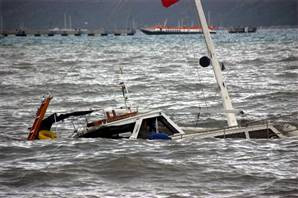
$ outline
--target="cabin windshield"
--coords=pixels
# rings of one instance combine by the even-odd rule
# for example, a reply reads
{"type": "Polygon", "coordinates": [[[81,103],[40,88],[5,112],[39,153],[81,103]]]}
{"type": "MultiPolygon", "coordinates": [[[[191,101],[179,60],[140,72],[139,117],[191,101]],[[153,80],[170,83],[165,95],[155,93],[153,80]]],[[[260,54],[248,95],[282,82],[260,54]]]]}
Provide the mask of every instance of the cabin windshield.
{"type": "Polygon", "coordinates": [[[164,117],[160,116],[158,117],[144,119],[140,128],[137,138],[145,139],[149,139],[150,135],[152,135],[152,133],[163,133],[167,135],[167,136],[171,136],[176,133],[179,133],[164,117]]]}

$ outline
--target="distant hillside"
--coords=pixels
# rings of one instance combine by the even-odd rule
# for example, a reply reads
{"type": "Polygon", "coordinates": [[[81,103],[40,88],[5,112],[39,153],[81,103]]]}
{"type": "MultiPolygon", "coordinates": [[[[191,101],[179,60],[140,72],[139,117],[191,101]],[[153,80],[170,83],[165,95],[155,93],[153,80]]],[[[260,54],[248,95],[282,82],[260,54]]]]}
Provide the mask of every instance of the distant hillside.
{"type": "MultiPolygon", "coordinates": [[[[71,16],[72,24],[73,28],[82,28],[95,29],[101,27],[108,29],[115,28],[123,28],[132,26],[133,23],[140,26],[162,23],[167,20],[168,23],[177,25],[178,23],[191,24],[196,23],[196,16],[194,8],[194,4],[192,0],[182,0],[177,4],[168,9],[162,7],[159,0],[62,0],[1,0],[0,13],[3,17],[5,29],[14,29],[23,26],[26,28],[43,28],[64,27],[64,13],[69,21],[69,16],[71,16]]],[[[294,25],[298,25],[298,0],[203,0],[204,7],[207,15],[209,10],[210,21],[213,25],[220,26],[233,26],[242,25],[265,26],[294,25]]]]}

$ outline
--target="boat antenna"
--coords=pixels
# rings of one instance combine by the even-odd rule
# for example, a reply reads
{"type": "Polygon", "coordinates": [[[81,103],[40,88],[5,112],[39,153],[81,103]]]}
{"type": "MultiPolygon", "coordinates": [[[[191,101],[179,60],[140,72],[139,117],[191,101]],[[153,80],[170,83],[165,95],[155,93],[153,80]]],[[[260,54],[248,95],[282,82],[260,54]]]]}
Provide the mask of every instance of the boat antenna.
{"type": "Polygon", "coordinates": [[[124,67],[120,66],[119,67],[121,78],[122,79],[120,83],[121,88],[123,96],[125,107],[126,109],[130,111],[130,109],[131,111],[130,106],[128,106],[128,93],[129,95],[128,89],[123,79],[123,68],[124,67]]]}
{"type": "Polygon", "coordinates": [[[203,9],[202,5],[201,0],[195,0],[196,10],[197,8],[198,17],[202,27],[204,37],[208,52],[208,54],[212,64],[217,83],[219,87],[220,91],[223,101],[223,105],[227,119],[229,128],[230,127],[234,126],[238,126],[238,125],[234,111],[230,97],[228,92],[227,87],[224,82],[220,64],[215,53],[215,50],[213,42],[211,38],[211,37],[206,19],[203,9]]]}
{"type": "Polygon", "coordinates": [[[3,34],[4,33],[3,28],[3,16],[1,14],[0,18],[1,26],[1,32],[0,33],[3,34]]]}

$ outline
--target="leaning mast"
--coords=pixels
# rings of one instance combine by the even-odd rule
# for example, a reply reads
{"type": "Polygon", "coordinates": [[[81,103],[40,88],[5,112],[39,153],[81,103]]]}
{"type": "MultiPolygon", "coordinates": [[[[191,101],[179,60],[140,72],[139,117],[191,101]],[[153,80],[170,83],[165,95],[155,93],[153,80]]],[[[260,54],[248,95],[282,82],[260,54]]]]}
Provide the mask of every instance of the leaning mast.
{"type": "Polygon", "coordinates": [[[224,82],[219,62],[215,53],[215,50],[213,42],[211,38],[208,26],[202,5],[201,0],[195,0],[195,3],[200,23],[201,23],[202,28],[208,52],[208,54],[212,64],[217,83],[220,89],[221,95],[222,96],[224,109],[227,117],[228,125],[229,127],[236,126],[238,125],[234,111],[231,100],[229,96],[227,88],[224,82]]]}

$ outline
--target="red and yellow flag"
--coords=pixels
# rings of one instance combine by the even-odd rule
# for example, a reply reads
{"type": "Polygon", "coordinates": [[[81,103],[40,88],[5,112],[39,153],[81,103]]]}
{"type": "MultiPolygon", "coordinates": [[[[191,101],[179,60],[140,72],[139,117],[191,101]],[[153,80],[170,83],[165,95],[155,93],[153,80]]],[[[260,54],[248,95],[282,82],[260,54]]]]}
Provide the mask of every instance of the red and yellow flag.
{"type": "Polygon", "coordinates": [[[169,7],[173,4],[174,4],[180,0],[161,0],[164,7],[169,7]]]}

